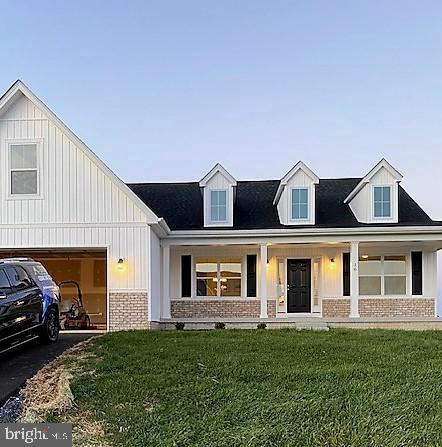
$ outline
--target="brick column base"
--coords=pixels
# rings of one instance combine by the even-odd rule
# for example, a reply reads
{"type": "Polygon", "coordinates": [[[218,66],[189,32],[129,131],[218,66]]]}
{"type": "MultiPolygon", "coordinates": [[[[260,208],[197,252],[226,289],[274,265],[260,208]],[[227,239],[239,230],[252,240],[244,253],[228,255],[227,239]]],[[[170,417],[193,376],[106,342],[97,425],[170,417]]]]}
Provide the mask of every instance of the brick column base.
{"type": "Polygon", "coordinates": [[[147,292],[124,292],[110,291],[109,296],[109,325],[110,331],[141,329],[147,329],[150,327],[148,319],[148,297],[147,292]]]}

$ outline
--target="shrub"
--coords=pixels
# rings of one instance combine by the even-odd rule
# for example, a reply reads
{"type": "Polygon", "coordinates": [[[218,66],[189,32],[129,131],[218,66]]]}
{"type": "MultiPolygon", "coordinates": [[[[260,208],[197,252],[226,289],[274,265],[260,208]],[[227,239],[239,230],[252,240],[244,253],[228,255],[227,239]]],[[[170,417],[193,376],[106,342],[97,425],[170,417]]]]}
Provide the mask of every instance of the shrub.
{"type": "Polygon", "coordinates": [[[183,322],[176,322],[175,325],[176,330],[184,330],[185,326],[185,323],[183,322]]]}
{"type": "Polygon", "coordinates": [[[226,326],[225,323],[221,322],[216,322],[215,325],[215,329],[225,329],[226,326]]]}
{"type": "Polygon", "coordinates": [[[263,330],[267,328],[267,327],[266,323],[262,322],[261,322],[257,324],[257,329],[263,330]]]}

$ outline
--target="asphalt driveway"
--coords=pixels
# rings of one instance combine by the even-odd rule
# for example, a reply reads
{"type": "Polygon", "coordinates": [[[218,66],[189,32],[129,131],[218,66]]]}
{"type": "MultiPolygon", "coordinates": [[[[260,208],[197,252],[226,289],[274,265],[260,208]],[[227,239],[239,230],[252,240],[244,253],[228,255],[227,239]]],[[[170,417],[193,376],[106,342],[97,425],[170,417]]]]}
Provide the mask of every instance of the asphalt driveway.
{"type": "Polygon", "coordinates": [[[61,334],[57,343],[48,345],[44,345],[37,342],[32,342],[14,351],[0,357],[0,406],[24,384],[27,379],[31,377],[46,364],[54,359],[67,349],[84,340],[91,337],[93,334],[61,334]]]}

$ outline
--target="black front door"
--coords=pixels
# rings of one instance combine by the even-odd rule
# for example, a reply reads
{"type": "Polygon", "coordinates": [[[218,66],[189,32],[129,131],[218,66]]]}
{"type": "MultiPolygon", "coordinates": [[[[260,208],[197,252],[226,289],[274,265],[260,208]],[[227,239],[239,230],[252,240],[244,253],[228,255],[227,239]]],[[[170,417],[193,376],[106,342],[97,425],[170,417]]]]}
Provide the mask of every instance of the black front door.
{"type": "Polygon", "coordinates": [[[311,263],[310,259],[287,260],[287,313],[305,312],[307,313],[311,312],[311,263]]]}

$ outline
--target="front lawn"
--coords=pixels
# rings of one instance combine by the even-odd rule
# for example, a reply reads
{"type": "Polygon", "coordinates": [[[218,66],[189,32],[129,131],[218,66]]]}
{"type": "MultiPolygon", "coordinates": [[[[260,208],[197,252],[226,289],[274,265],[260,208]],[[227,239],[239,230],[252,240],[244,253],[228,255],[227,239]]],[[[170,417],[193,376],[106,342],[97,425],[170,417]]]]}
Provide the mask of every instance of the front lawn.
{"type": "Polygon", "coordinates": [[[369,330],[335,330],[328,332],[251,330],[245,331],[220,330],[207,332],[131,332],[110,334],[92,341],[87,348],[95,354],[88,367],[94,373],[76,376],[71,386],[77,404],[97,421],[102,421],[111,444],[131,447],[162,446],[297,446],[442,446],[442,333],[369,330]]]}

